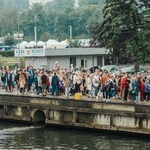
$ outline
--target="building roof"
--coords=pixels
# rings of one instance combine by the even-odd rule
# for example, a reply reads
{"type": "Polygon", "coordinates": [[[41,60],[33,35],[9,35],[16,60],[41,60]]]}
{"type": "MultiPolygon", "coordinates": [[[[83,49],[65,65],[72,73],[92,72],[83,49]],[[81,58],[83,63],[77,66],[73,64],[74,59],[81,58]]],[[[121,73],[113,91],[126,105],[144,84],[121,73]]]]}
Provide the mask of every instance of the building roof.
{"type": "Polygon", "coordinates": [[[104,48],[66,48],[64,49],[46,49],[46,56],[72,56],[87,55],[104,55],[108,54],[108,50],[104,48]]]}

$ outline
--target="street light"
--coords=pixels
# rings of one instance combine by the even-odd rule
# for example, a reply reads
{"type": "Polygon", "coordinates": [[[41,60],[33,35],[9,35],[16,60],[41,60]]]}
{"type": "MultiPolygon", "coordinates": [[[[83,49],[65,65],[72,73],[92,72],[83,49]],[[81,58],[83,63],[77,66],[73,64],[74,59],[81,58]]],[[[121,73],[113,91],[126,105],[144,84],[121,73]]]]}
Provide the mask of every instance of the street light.
{"type": "Polygon", "coordinates": [[[18,27],[18,33],[16,30],[14,33],[14,38],[18,40],[18,47],[17,48],[19,53],[18,60],[18,66],[20,69],[20,39],[22,42],[22,39],[24,35],[22,31],[21,30],[20,32],[18,27]]]}
{"type": "Polygon", "coordinates": [[[70,41],[72,38],[72,26],[68,26],[70,29],[70,41]]]}
{"type": "Polygon", "coordinates": [[[34,33],[35,39],[36,47],[37,49],[37,24],[36,20],[38,15],[36,14],[34,14],[35,24],[34,29],[34,33]]]}

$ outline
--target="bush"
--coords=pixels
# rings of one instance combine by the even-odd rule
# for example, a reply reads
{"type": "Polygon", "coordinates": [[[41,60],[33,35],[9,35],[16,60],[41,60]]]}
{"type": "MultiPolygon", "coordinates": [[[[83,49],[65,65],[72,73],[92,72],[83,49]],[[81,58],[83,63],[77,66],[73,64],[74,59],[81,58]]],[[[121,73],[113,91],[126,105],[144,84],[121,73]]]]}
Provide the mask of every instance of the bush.
{"type": "Polygon", "coordinates": [[[14,51],[12,50],[10,51],[0,51],[0,55],[4,57],[14,57],[14,51]]]}

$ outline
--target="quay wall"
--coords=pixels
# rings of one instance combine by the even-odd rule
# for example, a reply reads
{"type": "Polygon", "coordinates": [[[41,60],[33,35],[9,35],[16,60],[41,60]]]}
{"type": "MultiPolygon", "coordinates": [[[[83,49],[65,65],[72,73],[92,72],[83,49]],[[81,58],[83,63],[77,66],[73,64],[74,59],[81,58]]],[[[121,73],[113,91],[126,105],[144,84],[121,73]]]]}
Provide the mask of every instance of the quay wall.
{"type": "Polygon", "coordinates": [[[0,119],[8,120],[21,121],[30,123],[43,122],[47,125],[59,125],[75,127],[80,127],[94,129],[106,130],[115,131],[119,131],[135,133],[146,134],[150,134],[150,105],[144,104],[128,103],[114,102],[110,102],[82,100],[67,99],[63,98],[54,97],[28,96],[12,95],[0,94],[0,119]]]}

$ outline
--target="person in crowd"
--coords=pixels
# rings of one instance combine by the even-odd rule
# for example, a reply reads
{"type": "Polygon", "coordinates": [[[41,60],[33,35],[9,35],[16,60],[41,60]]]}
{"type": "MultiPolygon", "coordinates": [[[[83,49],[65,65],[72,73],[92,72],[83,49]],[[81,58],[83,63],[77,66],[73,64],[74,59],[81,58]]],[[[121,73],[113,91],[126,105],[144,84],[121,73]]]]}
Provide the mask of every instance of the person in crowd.
{"type": "Polygon", "coordinates": [[[73,83],[75,86],[75,93],[80,93],[80,87],[82,80],[80,75],[79,72],[75,72],[75,74],[73,78],[73,83]]]}
{"type": "Polygon", "coordinates": [[[86,74],[83,70],[83,72],[81,72],[81,76],[82,80],[80,88],[80,90],[82,94],[82,95],[86,95],[86,87],[87,89],[86,84],[86,74]]]}
{"type": "Polygon", "coordinates": [[[60,68],[57,61],[56,61],[54,65],[54,68],[53,69],[58,76],[60,69],[60,68]]]}
{"type": "Polygon", "coordinates": [[[127,101],[129,89],[130,80],[127,74],[125,73],[122,78],[121,81],[121,86],[123,94],[122,95],[123,101],[127,101]]]}
{"type": "Polygon", "coordinates": [[[76,72],[71,72],[70,75],[70,81],[71,79],[70,84],[70,95],[74,95],[75,93],[75,85],[73,84],[75,73],[76,72]]]}
{"type": "Polygon", "coordinates": [[[114,75],[112,73],[111,78],[112,80],[111,93],[112,98],[116,98],[116,87],[117,89],[116,84],[116,79],[114,75]]]}
{"type": "Polygon", "coordinates": [[[145,83],[145,97],[146,101],[150,100],[150,74],[147,78],[146,82],[145,83]]]}
{"type": "Polygon", "coordinates": [[[50,94],[50,80],[51,82],[50,76],[50,72],[48,71],[46,71],[46,77],[47,75],[46,82],[46,86],[47,94],[50,94]]]}
{"type": "Polygon", "coordinates": [[[16,84],[16,93],[20,92],[19,91],[19,85],[20,87],[19,82],[19,77],[21,72],[18,68],[17,70],[14,78],[14,80],[16,84]]]}
{"type": "Polygon", "coordinates": [[[120,95],[120,83],[119,82],[120,79],[119,79],[119,75],[115,74],[115,78],[114,79],[115,79],[115,82],[114,83],[115,83],[115,96],[116,98],[119,98],[120,95]],[[116,82],[116,83],[115,82],[116,82]]]}
{"type": "Polygon", "coordinates": [[[32,69],[33,71],[33,67],[30,62],[29,64],[26,68],[26,69],[29,74],[31,74],[32,69]]]}
{"type": "Polygon", "coordinates": [[[54,74],[52,77],[51,86],[52,84],[52,95],[53,97],[55,93],[57,97],[59,94],[58,90],[59,88],[59,79],[55,71],[54,74]]]}
{"type": "Polygon", "coordinates": [[[136,82],[135,77],[132,77],[130,81],[129,88],[129,99],[131,100],[135,100],[136,91],[135,90],[135,86],[136,82]]]}
{"type": "Polygon", "coordinates": [[[141,77],[141,85],[140,90],[141,96],[140,94],[141,100],[141,101],[145,101],[145,78],[143,77],[141,77]]]}
{"type": "Polygon", "coordinates": [[[46,83],[47,79],[46,73],[43,71],[41,71],[41,76],[42,90],[43,96],[46,96],[47,95],[47,91],[46,87],[47,87],[46,83]]]}
{"type": "Polygon", "coordinates": [[[70,77],[68,73],[67,73],[63,76],[62,80],[63,78],[65,89],[65,94],[66,98],[69,98],[70,84],[70,77]]]}
{"type": "Polygon", "coordinates": [[[59,95],[64,95],[64,88],[65,90],[63,77],[65,74],[64,69],[63,69],[58,76],[59,78],[59,95]]]}
{"type": "Polygon", "coordinates": [[[12,88],[12,75],[11,70],[7,70],[6,77],[6,91],[7,91],[11,92],[12,88]]]}
{"type": "Polygon", "coordinates": [[[0,86],[2,82],[2,70],[0,70],[0,86]]]}
{"type": "Polygon", "coordinates": [[[30,92],[31,90],[32,82],[33,80],[31,75],[28,71],[26,74],[27,74],[27,84],[26,82],[27,86],[27,91],[30,92]]]}
{"type": "Polygon", "coordinates": [[[108,77],[106,72],[103,72],[103,74],[101,78],[101,90],[103,93],[103,101],[107,100],[106,99],[106,81],[110,78],[108,77]]]}
{"type": "Polygon", "coordinates": [[[22,95],[25,91],[25,85],[26,83],[25,78],[22,72],[21,72],[19,76],[19,84],[20,92],[22,95]]]}
{"type": "Polygon", "coordinates": [[[135,89],[136,93],[135,91],[136,95],[136,98],[135,96],[136,102],[140,102],[140,98],[141,92],[140,94],[141,88],[141,79],[139,75],[138,74],[135,78],[135,89]]]}
{"type": "Polygon", "coordinates": [[[2,83],[2,87],[6,89],[6,70],[4,68],[2,71],[2,78],[1,76],[2,83]]]}
{"type": "Polygon", "coordinates": [[[87,75],[86,81],[87,89],[88,98],[91,98],[92,96],[92,81],[91,76],[92,75],[88,74],[87,75]]]}
{"type": "Polygon", "coordinates": [[[109,75],[107,80],[106,81],[105,85],[106,95],[106,101],[110,101],[111,93],[111,89],[113,86],[113,82],[111,76],[109,75]]]}
{"type": "Polygon", "coordinates": [[[39,95],[38,86],[38,72],[35,72],[35,74],[33,78],[33,82],[35,86],[34,89],[37,95],[38,93],[39,95]]]}
{"type": "Polygon", "coordinates": [[[38,90],[37,94],[42,95],[43,95],[42,92],[42,84],[41,75],[42,77],[41,71],[39,72],[38,70],[38,77],[37,75],[38,83],[38,90]]]}
{"type": "Polygon", "coordinates": [[[97,69],[96,68],[93,80],[94,93],[94,97],[98,98],[97,95],[99,91],[100,85],[101,85],[100,82],[99,70],[97,69]]]}
{"type": "Polygon", "coordinates": [[[71,93],[74,95],[76,93],[82,92],[83,95],[86,94],[88,98],[96,98],[99,94],[101,97],[101,91],[103,94],[103,101],[110,101],[110,98],[120,98],[119,90],[124,101],[131,100],[138,102],[147,100],[150,100],[150,77],[145,78],[145,74],[143,73],[137,75],[133,75],[121,74],[115,75],[104,70],[100,72],[97,68],[94,73],[87,71],[83,68],[80,67],[76,68],[70,72],[67,69],[63,68],[56,69],[58,66],[58,61],[52,71],[46,70],[42,68],[34,70],[31,64],[26,68],[22,70],[18,69],[10,68],[2,68],[0,72],[0,77],[4,88],[8,89],[8,91],[12,91],[12,86],[15,85],[16,89],[22,93],[26,93],[27,89],[29,92],[34,82],[36,93],[42,95],[47,95],[48,93],[54,95],[64,95],[67,99],[71,93]],[[61,89],[60,93],[59,94],[58,89],[61,89]],[[55,72],[53,71],[55,67],[55,72]],[[24,83],[23,79],[25,81],[25,85],[24,83]],[[14,84],[11,83],[14,82],[14,84]]]}

